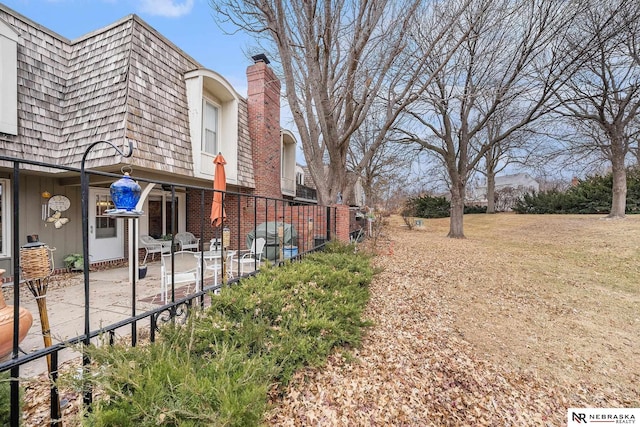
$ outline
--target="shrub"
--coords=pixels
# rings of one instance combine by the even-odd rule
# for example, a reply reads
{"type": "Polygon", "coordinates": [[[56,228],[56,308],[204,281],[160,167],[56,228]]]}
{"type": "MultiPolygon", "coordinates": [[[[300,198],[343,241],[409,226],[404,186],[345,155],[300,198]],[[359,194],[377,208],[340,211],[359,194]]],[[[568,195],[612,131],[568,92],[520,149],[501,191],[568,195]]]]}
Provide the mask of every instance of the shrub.
{"type": "Polygon", "coordinates": [[[84,267],[84,258],[82,254],[72,253],[65,256],[63,260],[65,267],[72,270],[78,270],[82,271],[84,267]]]}
{"type": "Polygon", "coordinates": [[[9,376],[8,372],[5,372],[0,375],[0,425],[10,425],[10,387],[9,376]]]}
{"type": "MultiPolygon", "coordinates": [[[[405,204],[402,214],[405,223],[411,230],[414,218],[444,218],[450,216],[450,202],[444,197],[422,196],[409,199],[405,204]]],[[[464,214],[482,213],[486,213],[486,206],[471,205],[464,207],[464,214]]]]}
{"type": "MultiPolygon", "coordinates": [[[[10,404],[11,382],[11,378],[9,372],[0,373],[0,425],[5,426],[10,425],[10,404]]],[[[22,403],[22,388],[20,388],[20,407],[22,403]]]]}
{"type": "Polygon", "coordinates": [[[487,212],[487,208],[486,206],[476,205],[468,205],[470,206],[465,205],[464,209],[464,213],[467,214],[478,214],[485,213],[487,212]]]}
{"type": "Polygon", "coordinates": [[[415,217],[424,218],[440,218],[449,216],[450,204],[446,198],[442,197],[421,196],[408,199],[405,204],[402,215],[407,218],[415,217]]]}
{"type": "MultiPolygon", "coordinates": [[[[92,426],[145,426],[158,425],[179,426],[224,425],[235,426],[258,425],[264,412],[270,376],[269,366],[258,359],[249,359],[240,351],[223,342],[208,343],[216,357],[198,358],[186,347],[182,347],[183,340],[166,339],[154,345],[133,348],[117,347],[94,353],[94,360],[104,368],[95,379],[96,384],[110,399],[96,401],[92,412],[87,414],[84,424],[92,426]]],[[[193,338],[195,321],[191,318],[185,328],[181,328],[180,332],[187,336],[187,341],[193,338]]]]}
{"type": "Polygon", "coordinates": [[[362,330],[368,323],[361,318],[369,296],[368,286],[373,274],[369,258],[363,253],[354,253],[353,247],[332,243],[326,245],[324,252],[307,256],[302,262],[288,263],[278,268],[269,268],[212,298],[212,306],[205,310],[192,312],[184,325],[169,325],[162,329],[157,343],[142,347],[92,349],[93,359],[101,368],[95,385],[106,398],[95,403],[92,413],[87,414],[86,423],[93,426],[164,425],[217,425],[234,426],[259,425],[266,407],[268,392],[274,384],[282,386],[288,383],[295,372],[303,366],[322,364],[333,349],[339,346],[354,346],[360,343],[362,330]]]}
{"type": "MultiPolygon", "coordinates": [[[[602,176],[592,176],[578,182],[577,186],[572,187],[565,191],[553,190],[545,191],[534,194],[527,194],[517,201],[513,210],[519,213],[545,214],[549,213],[596,214],[606,214],[610,212],[612,200],[612,188],[613,182],[612,173],[602,176]]],[[[640,171],[637,167],[627,170],[627,198],[626,213],[640,213],[640,171]]]]}
{"type": "Polygon", "coordinates": [[[413,199],[413,203],[415,204],[416,216],[422,218],[442,218],[450,216],[450,202],[444,197],[423,196],[413,199]]]}

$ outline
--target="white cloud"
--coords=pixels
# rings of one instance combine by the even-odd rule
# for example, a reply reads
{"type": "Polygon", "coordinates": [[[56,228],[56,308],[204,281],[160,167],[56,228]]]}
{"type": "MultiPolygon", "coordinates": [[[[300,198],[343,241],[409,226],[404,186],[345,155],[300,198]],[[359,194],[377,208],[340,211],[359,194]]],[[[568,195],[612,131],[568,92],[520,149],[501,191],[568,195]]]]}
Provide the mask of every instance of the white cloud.
{"type": "Polygon", "coordinates": [[[148,14],[169,17],[179,17],[190,13],[194,5],[194,0],[186,0],[181,2],[172,0],[141,0],[140,5],[140,11],[148,14]]]}

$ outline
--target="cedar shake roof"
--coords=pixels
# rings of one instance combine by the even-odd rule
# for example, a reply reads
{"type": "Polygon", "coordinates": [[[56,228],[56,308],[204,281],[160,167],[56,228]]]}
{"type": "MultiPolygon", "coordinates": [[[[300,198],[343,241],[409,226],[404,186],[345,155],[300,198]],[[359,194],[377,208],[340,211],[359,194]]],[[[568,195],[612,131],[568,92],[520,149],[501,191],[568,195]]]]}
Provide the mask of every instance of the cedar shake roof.
{"type": "MultiPolygon", "coordinates": [[[[135,15],[126,16],[113,24],[71,41],[41,26],[0,4],[0,18],[19,33],[18,54],[18,135],[0,134],[0,152],[8,156],[78,167],[88,145],[99,140],[107,140],[118,146],[126,146],[128,138],[134,141],[134,157],[122,160],[135,168],[193,177],[193,167],[186,89],[183,76],[186,72],[204,67],[135,15]]],[[[251,146],[248,132],[246,100],[242,99],[239,105],[238,148],[238,179],[241,186],[254,186],[251,146]]],[[[119,170],[113,149],[104,144],[96,146],[89,155],[86,164],[88,168],[107,167],[112,170],[119,170]]]]}

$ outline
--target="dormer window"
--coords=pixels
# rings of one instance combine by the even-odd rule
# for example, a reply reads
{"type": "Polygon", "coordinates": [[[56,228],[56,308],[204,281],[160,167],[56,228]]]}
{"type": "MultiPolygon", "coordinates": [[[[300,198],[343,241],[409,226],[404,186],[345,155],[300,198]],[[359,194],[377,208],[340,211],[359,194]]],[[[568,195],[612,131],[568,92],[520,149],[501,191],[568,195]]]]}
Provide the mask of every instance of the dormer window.
{"type": "Polygon", "coordinates": [[[202,69],[196,69],[185,74],[185,79],[189,109],[190,134],[194,165],[194,177],[209,179],[214,179],[214,167],[213,160],[218,153],[222,154],[226,161],[226,180],[228,184],[238,184],[238,139],[239,105],[241,98],[227,81],[218,74],[210,70],[202,69]]]}
{"type": "Polygon", "coordinates": [[[220,151],[218,141],[219,129],[218,131],[219,115],[219,107],[206,99],[204,102],[203,128],[202,151],[210,154],[215,155],[220,151]]]}

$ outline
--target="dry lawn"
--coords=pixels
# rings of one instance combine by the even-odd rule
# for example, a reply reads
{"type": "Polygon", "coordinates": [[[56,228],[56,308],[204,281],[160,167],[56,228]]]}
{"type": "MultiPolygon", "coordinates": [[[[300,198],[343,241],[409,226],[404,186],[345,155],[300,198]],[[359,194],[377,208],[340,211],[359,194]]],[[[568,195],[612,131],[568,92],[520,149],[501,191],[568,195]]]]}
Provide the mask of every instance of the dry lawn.
{"type": "Polygon", "coordinates": [[[337,426],[516,425],[565,425],[568,407],[640,407],[640,216],[610,222],[598,216],[535,216],[505,214],[465,216],[465,240],[447,239],[448,219],[425,220],[422,229],[408,230],[399,218],[391,218],[376,246],[375,264],[385,270],[374,279],[367,317],[373,321],[360,349],[333,355],[326,366],[299,373],[281,398],[275,399],[267,421],[272,425],[333,425],[337,426]]]}

